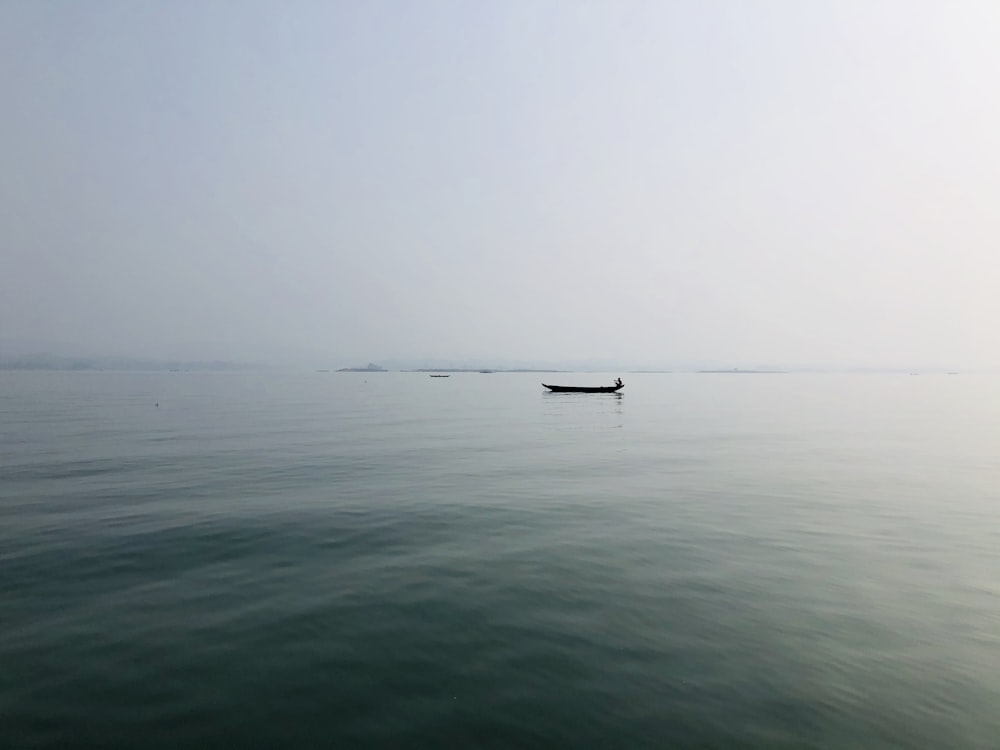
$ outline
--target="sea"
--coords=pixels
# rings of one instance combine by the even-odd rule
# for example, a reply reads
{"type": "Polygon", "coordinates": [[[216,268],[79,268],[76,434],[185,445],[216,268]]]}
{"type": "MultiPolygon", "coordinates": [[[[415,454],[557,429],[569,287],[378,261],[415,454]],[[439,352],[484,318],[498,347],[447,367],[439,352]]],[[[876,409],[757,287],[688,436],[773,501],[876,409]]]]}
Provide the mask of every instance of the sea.
{"type": "Polygon", "coordinates": [[[1,372],[0,377],[0,748],[20,748],[1000,748],[1000,377],[974,374],[636,373],[456,373],[441,379],[422,373],[250,372],[1,372]],[[618,375],[626,382],[621,394],[553,394],[540,384],[605,385],[618,375]]]}

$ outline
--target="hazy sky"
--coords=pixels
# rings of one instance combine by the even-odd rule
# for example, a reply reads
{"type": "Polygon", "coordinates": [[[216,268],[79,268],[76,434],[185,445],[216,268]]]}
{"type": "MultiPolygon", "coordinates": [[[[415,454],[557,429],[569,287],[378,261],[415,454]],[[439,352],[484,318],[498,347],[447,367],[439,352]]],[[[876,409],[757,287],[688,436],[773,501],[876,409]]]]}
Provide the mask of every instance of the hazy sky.
{"type": "Polygon", "coordinates": [[[1000,3],[902,0],[607,2],[437,2],[62,1],[4,0],[0,10],[0,342],[33,342],[104,354],[352,364],[401,356],[559,360],[595,358],[643,363],[1000,367],[1000,3]]]}

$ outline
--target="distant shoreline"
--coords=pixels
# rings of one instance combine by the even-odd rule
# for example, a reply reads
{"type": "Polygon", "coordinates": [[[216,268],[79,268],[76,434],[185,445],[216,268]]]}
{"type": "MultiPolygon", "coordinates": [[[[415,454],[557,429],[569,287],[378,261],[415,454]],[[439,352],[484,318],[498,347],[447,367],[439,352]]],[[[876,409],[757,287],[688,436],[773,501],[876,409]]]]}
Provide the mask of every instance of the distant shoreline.
{"type": "Polygon", "coordinates": [[[722,369],[700,370],[697,372],[700,374],[788,374],[788,371],[780,370],[748,370],[736,368],[729,369],[722,369]]]}
{"type": "Polygon", "coordinates": [[[438,372],[457,373],[546,373],[569,372],[565,370],[547,369],[500,369],[478,368],[419,368],[411,370],[402,370],[402,372],[409,372],[432,373],[438,372]]]}
{"type": "Polygon", "coordinates": [[[30,356],[0,361],[0,371],[15,372],[195,372],[236,372],[258,370],[274,370],[274,366],[246,363],[238,363],[223,361],[157,361],[113,359],[70,358],[41,356],[37,357],[30,356]]]}

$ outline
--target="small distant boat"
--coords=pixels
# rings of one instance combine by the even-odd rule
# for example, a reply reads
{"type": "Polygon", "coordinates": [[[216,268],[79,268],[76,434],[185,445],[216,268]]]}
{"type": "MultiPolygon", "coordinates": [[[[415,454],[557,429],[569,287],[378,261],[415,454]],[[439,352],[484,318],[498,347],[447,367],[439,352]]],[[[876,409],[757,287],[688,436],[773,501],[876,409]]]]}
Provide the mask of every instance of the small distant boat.
{"type": "Polygon", "coordinates": [[[430,377],[433,378],[447,378],[451,376],[448,374],[431,374],[430,377]]]}
{"type": "Polygon", "coordinates": [[[615,393],[622,389],[624,385],[619,379],[614,386],[598,387],[565,386],[541,384],[552,392],[558,392],[562,393],[566,392],[581,393],[615,393]]]}

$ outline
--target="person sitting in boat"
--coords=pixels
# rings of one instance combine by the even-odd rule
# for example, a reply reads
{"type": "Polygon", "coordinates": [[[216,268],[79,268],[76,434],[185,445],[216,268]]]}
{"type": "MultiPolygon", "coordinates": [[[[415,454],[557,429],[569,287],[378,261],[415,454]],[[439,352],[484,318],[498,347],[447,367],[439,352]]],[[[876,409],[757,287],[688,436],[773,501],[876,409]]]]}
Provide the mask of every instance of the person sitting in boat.
{"type": "Polygon", "coordinates": [[[615,384],[617,387],[621,387],[623,384],[621,379],[620,377],[616,379],[615,384]]]}

